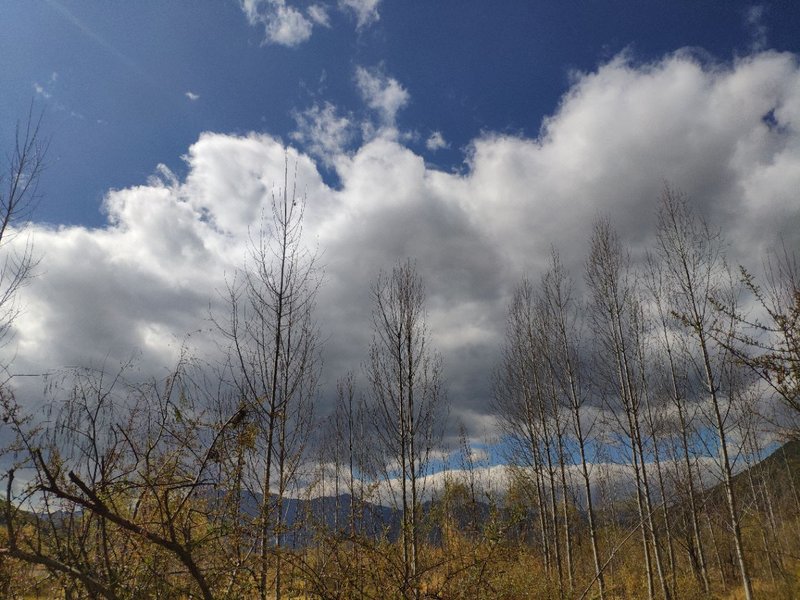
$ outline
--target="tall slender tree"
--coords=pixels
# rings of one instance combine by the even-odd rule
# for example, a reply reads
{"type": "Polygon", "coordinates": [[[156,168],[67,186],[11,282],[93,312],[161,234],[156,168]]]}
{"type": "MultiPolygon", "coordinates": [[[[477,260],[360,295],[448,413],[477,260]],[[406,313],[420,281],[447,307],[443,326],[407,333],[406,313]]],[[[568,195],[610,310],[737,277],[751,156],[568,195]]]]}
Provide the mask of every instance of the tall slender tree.
{"type": "Polygon", "coordinates": [[[622,412],[619,423],[626,431],[634,476],[648,586],[648,595],[651,599],[654,594],[651,557],[655,559],[655,565],[664,599],[671,598],[663,565],[658,531],[654,525],[652,499],[646,462],[645,446],[642,431],[643,389],[637,362],[640,358],[636,351],[641,333],[641,309],[636,287],[633,282],[628,257],[623,250],[617,234],[607,220],[598,220],[595,225],[590,254],[586,264],[586,280],[591,296],[591,321],[598,350],[597,368],[605,372],[603,379],[608,385],[606,396],[620,403],[622,412]]]}
{"type": "Polygon", "coordinates": [[[605,583],[600,560],[600,551],[589,465],[587,454],[591,431],[594,423],[585,417],[584,407],[588,399],[582,355],[582,345],[581,324],[578,318],[578,306],[573,294],[573,285],[564,268],[557,252],[553,250],[551,254],[551,267],[542,279],[542,294],[546,326],[552,350],[549,356],[550,366],[567,400],[574,440],[577,446],[580,460],[580,474],[583,486],[595,574],[601,600],[605,597],[605,583]]]}
{"type": "Polygon", "coordinates": [[[730,380],[725,371],[731,367],[729,343],[716,343],[714,335],[725,331],[729,342],[733,332],[731,315],[735,314],[735,302],[723,251],[723,241],[720,234],[711,230],[704,220],[693,214],[685,196],[667,188],[663,191],[658,218],[657,253],[663,264],[670,286],[671,312],[678,321],[691,343],[690,357],[710,402],[711,420],[716,436],[726,499],[729,524],[733,537],[739,571],[746,599],[752,600],[753,594],[748,565],[741,532],[741,520],[736,492],[733,483],[733,466],[730,455],[729,433],[730,425],[726,420],[730,398],[723,387],[730,380]],[[712,301],[725,310],[715,311],[712,301]]]}
{"type": "Polygon", "coordinates": [[[654,323],[655,338],[663,359],[659,362],[665,378],[665,393],[675,410],[678,419],[676,432],[679,439],[680,459],[682,473],[678,478],[684,485],[688,502],[688,516],[691,529],[690,543],[686,547],[696,579],[701,583],[704,593],[709,594],[710,587],[699,517],[700,508],[694,472],[691,436],[693,408],[690,403],[689,392],[689,373],[687,369],[686,357],[674,335],[676,323],[670,307],[669,293],[664,266],[655,255],[648,254],[644,280],[652,313],[651,317],[654,323]]]}
{"type": "Polygon", "coordinates": [[[257,582],[260,598],[266,600],[272,587],[276,599],[283,597],[281,553],[286,532],[284,500],[302,459],[310,432],[319,365],[319,339],[313,316],[316,294],[320,281],[314,254],[307,250],[302,239],[305,197],[297,195],[296,183],[290,185],[287,155],[283,177],[283,186],[271,197],[269,217],[263,220],[258,234],[252,242],[249,256],[241,273],[228,289],[230,316],[228,323],[217,322],[230,347],[229,365],[233,381],[244,404],[251,413],[258,433],[249,453],[249,474],[244,479],[260,502],[257,526],[260,562],[257,571],[257,582]],[[269,584],[269,572],[274,568],[274,580],[269,584]]]}
{"type": "Polygon", "coordinates": [[[545,571],[548,575],[553,567],[556,571],[555,577],[560,589],[563,584],[563,567],[558,519],[557,498],[558,487],[556,473],[558,458],[555,446],[554,425],[551,418],[554,405],[547,385],[546,352],[543,342],[535,290],[531,281],[524,277],[515,289],[508,309],[506,335],[502,361],[496,376],[494,395],[494,409],[509,444],[509,460],[519,468],[516,476],[523,479],[533,477],[536,491],[536,501],[545,571]]]}
{"type": "Polygon", "coordinates": [[[402,513],[401,535],[403,572],[401,592],[405,598],[419,598],[421,569],[420,557],[422,540],[421,506],[431,454],[441,437],[441,419],[446,406],[446,398],[443,386],[441,357],[430,347],[430,336],[426,321],[424,284],[412,260],[397,264],[389,274],[381,272],[372,290],[373,308],[373,335],[367,372],[372,392],[373,424],[384,455],[386,480],[402,513]]]}

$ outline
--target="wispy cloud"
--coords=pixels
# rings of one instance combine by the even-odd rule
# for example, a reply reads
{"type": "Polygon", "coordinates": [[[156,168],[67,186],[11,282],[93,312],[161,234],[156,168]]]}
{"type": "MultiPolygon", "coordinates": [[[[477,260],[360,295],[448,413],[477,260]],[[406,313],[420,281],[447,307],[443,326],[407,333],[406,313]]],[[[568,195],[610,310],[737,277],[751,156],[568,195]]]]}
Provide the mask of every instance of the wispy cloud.
{"type": "Polygon", "coordinates": [[[757,51],[764,50],[767,46],[767,37],[768,31],[766,26],[763,21],[765,9],[764,5],[755,5],[748,8],[745,15],[745,24],[751,39],[751,46],[752,50],[757,51]]]}
{"type": "Polygon", "coordinates": [[[352,140],[354,136],[354,128],[352,120],[348,117],[339,114],[335,106],[327,102],[323,104],[315,104],[304,111],[292,113],[298,128],[291,135],[292,139],[300,143],[308,153],[318,158],[327,166],[333,166],[336,158],[343,153],[345,148],[352,140]]]}
{"type": "MultiPolygon", "coordinates": [[[[331,24],[328,4],[322,3],[312,3],[303,11],[289,0],[240,0],[240,5],[250,25],[264,27],[264,44],[272,44],[295,47],[307,41],[311,37],[315,26],[329,28],[331,24]]],[[[357,30],[361,30],[378,21],[380,17],[378,9],[381,0],[339,0],[336,6],[338,10],[355,18],[357,30]]]]}
{"type": "Polygon", "coordinates": [[[54,71],[44,84],[37,81],[33,82],[32,86],[36,95],[48,103],[54,110],[67,113],[70,117],[78,119],[85,119],[84,115],[79,112],[68,107],[55,96],[56,86],[58,79],[58,73],[54,71]]]}
{"type": "Polygon", "coordinates": [[[35,93],[45,99],[51,99],[53,94],[53,90],[58,79],[58,73],[53,71],[47,81],[43,84],[39,83],[38,81],[33,83],[33,86],[35,93]]]}
{"type": "Polygon", "coordinates": [[[289,47],[294,47],[306,41],[312,36],[313,22],[307,18],[296,8],[287,4],[285,0],[241,0],[241,6],[250,25],[263,25],[265,35],[264,43],[281,45],[289,47]]]}
{"type": "Polygon", "coordinates": [[[53,95],[45,89],[42,85],[37,82],[34,82],[33,87],[36,94],[43,97],[45,99],[50,99],[53,95]]]}
{"type": "Polygon", "coordinates": [[[308,7],[307,12],[310,19],[317,25],[325,27],[330,27],[330,20],[327,9],[324,5],[319,4],[315,4],[308,7]]]}
{"type": "Polygon", "coordinates": [[[357,28],[362,29],[378,21],[380,17],[378,9],[381,0],[339,0],[339,6],[341,10],[348,12],[354,15],[356,19],[357,28]]]}
{"type": "Polygon", "coordinates": [[[200,97],[200,95],[193,92],[189,90],[185,92],[185,96],[192,102],[197,101],[200,97]]]}
{"type": "Polygon", "coordinates": [[[367,69],[359,66],[356,70],[355,78],[357,87],[364,101],[368,107],[378,112],[384,126],[394,127],[398,111],[404,107],[410,100],[410,96],[407,90],[395,79],[385,74],[382,68],[367,69]]]}
{"type": "Polygon", "coordinates": [[[426,141],[426,148],[431,151],[435,151],[441,149],[449,148],[449,144],[445,140],[441,132],[435,130],[428,138],[426,141]]]}

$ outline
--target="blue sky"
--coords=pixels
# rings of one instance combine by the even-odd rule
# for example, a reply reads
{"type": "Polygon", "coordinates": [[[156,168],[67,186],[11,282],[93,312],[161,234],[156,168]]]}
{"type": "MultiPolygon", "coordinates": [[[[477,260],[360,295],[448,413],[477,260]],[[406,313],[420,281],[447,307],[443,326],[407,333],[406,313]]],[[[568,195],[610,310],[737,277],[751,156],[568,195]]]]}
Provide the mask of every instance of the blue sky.
{"type": "MultiPolygon", "coordinates": [[[[411,98],[397,116],[398,127],[415,135],[407,145],[444,170],[462,169],[468,143],[484,131],[520,133],[535,138],[545,116],[553,112],[569,87],[573,71],[590,71],[626,49],[638,61],[654,60],[678,48],[693,47],[717,60],[729,60],[760,45],[781,50],[798,51],[800,8],[789,2],[755,5],[732,2],[473,2],[465,1],[376,3],[373,16],[359,27],[357,11],[332,3],[317,3],[327,14],[329,26],[314,25],[307,39],[290,45],[269,40],[262,24],[248,22],[245,7],[234,1],[104,3],[45,0],[34,2],[5,2],[0,5],[0,19],[9,25],[0,39],[1,140],[7,148],[15,119],[24,115],[31,100],[46,113],[46,130],[52,140],[49,168],[42,181],[43,202],[36,217],[52,223],[102,225],[104,218],[99,209],[106,190],[141,184],[159,162],[181,172],[181,156],[202,131],[233,133],[263,131],[288,141],[297,124],[292,114],[324,101],[357,115],[366,110],[354,84],[357,67],[379,68],[406,88],[411,98]],[[449,146],[431,153],[424,143],[435,130],[449,146]]],[[[308,2],[288,3],[308,19],[308,2]]],[[[276,7],[263,1],[262,14],[276,7]]],[[[325,178],[335,183],[337,174],[328,171],[325,178]]]]}
{"type": "Polygon", "coordinates": [[[145,372],[164,373],[187,337],[199,354],[215,351],[207,315],[225,311],[219,292],[244,259],[249,233],[281,174],[286,146],[308,198],[306,233],[326,269],[317,315],[326,339],[324,385],[363,362],[369,341],[369,287],[378,272],[409,256],[417,260],[428,287],[431,330],[444,357],[455,422],[462,420],[475,435],[492,427],[488,404],[492,366],[496,365],[510,290],[523,274],[537,278],[554,243],[578,280],[593,217],[608,214],[635,254],[652,241],[656,199],[665,180],[689,194],[698,210],[729,235],[731,262],[756,266],[780,232],[796,243],[800,225],[800,4],[789,2],[514,2],[343,0],[152,1],[116,2],[0,1],[0,148],[11,148],[15,121],[25,118],[30,104],[44,112],[44,131],[51,141],[35,222],[28,230],[40,258],[39,275],[21,294],[15,341],[7,347],[17,372],[45,372],[66,365],[96,365],[137,355],[145,372]]]}

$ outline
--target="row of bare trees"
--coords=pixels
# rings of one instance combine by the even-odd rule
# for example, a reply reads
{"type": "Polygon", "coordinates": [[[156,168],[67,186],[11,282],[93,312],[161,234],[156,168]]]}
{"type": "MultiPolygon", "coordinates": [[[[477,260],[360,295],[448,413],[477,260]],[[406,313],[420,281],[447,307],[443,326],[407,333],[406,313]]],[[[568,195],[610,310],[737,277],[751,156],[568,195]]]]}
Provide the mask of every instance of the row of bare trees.
{"type": "MultiPolygon", "coordinates": [[[[621,467],[635,506],[626,540],[637,530],[648,598],[676,598],[687,593],[679,579],[682,564],[692,571],[698,591],[707,595],[713,591],[708,559],[713,550],[721,565],[720,545],[730,545],[744,597],[753,598],[751,575],[756,557],[765,558],[771,578],[787,577],[783,561],[789,549],[778,546],[773,495],[765,481],[736,484],[736,472],[759,463],[776,432],[791,435],[796,429],[798,382],[798,270],[793,254],[786,250],[769,260],[765,289],[746,271],[734,278],[726,264],[724,239],[691,210],[686,197],[665,188],[658,211],[658,231],[654,246],[636,266],[608,220],[596,221],[581,285],[567,274],[555,250],[549,268],[536,286],[525,278],[518,286],[509,308],[505,351],[495,385],[495,410],[509,442],[509,455],[518,477],[526,481],[537,509],[539,542],[545,571],[552,574],[562,595],[576,597],[575,550],[577,536],[588,536],[594,573],[584,575],[585,594],[594,585],[600,598],[608,597],[605,579],[618,549],[598,525],[596,501],[603,487],[599,471],[604,461],[621,467]],[[763,533],[758,553],[745,544],[744,522],[763,533]],[[581,514],[580,520],[570,514],[571,506],[581,514]],[[741,306],[742,297],[752,305],[747,310],[741,306]]],[[[731,585],[728,569],[719,568],[720,585],[731,585]]]]}

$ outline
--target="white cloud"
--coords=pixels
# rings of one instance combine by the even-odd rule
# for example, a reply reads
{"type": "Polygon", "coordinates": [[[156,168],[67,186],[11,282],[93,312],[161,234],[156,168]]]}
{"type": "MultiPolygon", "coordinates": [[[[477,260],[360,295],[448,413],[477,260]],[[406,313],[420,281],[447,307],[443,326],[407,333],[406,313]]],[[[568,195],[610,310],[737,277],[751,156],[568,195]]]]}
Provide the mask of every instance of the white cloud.
{"type": "Polygon", "coordinates": [[[384,126],[394,127],[397,112],[409,102],[410,96],[406,89],[395,79],[386,75],[380,68],[370,69],[358,66],[356,70],[356,84],[363,99],[368,107],[378,112],[384,126]]]}
{"type": "MultiPolygon", "coordinates": [[[[16,340],[20,351],[14,367],[36,373],[66,365],[99,366],[109,357],[112,362],[140,353],[144,370],[159,373],[173,361],[186,334],[208,329],[208,309],[223,310],[218,291],[224,289],[225,279],[242,263],[250,230],[258,226],[259,214],[282,176],[285,148],[271,137],[254,135],[243,137],[203,134],[185,156],[189,175],[181,182],[162,165],[145,185],[108,192],[104,202],[109,224],[102,229],[33,227],[38,251],[42,255],[41,274],[24,293],[25,310],[16,340]]],[[[290,151],[289,160],[298,162],[298,177],[314,199],[324,198],[316,170],[309,160],[290,151]]],[[[200,334],[192,338],[202,351],[214,353],[213,346],[200,334]]]]}
{"type": "Polygon", "coordinates": [[[285,0],[241,0],[241,6],[250,25],[260,25],[264,27],[265,35],[265,43],[272,43],[291,47],[296,46],[308,40],[312,34],[313,24],[299,10],[287,4],[285,0]]]}
{"type": "Polygon", "coordinates": [[[194,102],[200,98],[200,95],[195,93],[191,91],[187,91],[186,90],[185,95],[189,100],[194,102]]]}
{"type": "MultiPolygon", "coordinates": [[[[263,27],[265,35],[264,43],[281,45],[289,47],[297,46],[308,40],[312,35],[314,26],[331,27],[328,5],[321,3],[314,3],[305,8],[305,15],[295,6],[285,0],[240,0],[240,5],[250,25],[263,27]]],[[[355,18],[357,30],[361,30],[378,21],[380,17],[378,9],[381,0],[339,0],[338,7],[340,11],[351,15],[355,18]]]]}
{"type": "Polygon", "coordinates": [[[291,134],[292,139],[303,145],[307,152],[318,158],[327,166],[333,166],[335,159],[344,152],[346,146],[354,137],[353,124],[348,117],[339,115],[335,106],[327,102],[321,105],[315,104],[303,112],[295,112],[293,116],[297,124],[297,130],[291,134]]]}
{"type": "Polygon", "coordinates": [[[293,8],[283,5],[277,5],[275,15],[266,26],[266,31],[268,39],[275,43],[287,46],[296,46],[310,38],[312,28],[311,24],[300,12],[293,8]]]}
{"type": "Polygon", "coordinates": [[[445,140],[442,134],[438,131],[433,131],[426,141],[426,148],[431,151],[435,151],[441,149],[448,148],[449,144],[445,140]]]}
{"type": "Polygon", "coordinates": [[[330,27],[330,21],[327,9],[324,5],[314,4],[307,9],[307,13],[309,17],[315,24],[326,27],[330,27]]]}
{"type": "Polygon", "coordinates": [[[358,30],[366,27],[378,21],[380,17],[378,9],[381,0],[339,0],[339,7],[346,12],[350,12],[355,15],[358,30]]]}
{"type": "MultiPolygon", "coordinates": [[[[656,200],[665,179],[688,194],[696,209],[727,235],[731,264],[743,263],[757,271],[764,251],[781,232],[790,248],[800,246],[800,68],[796,55],[767,52],[740,59],[731,64],[705,64],[684,52],[641,66],[621,56],[593,72],[579,75],[537,139],[488,133],[473,141],[465,173],[438,172],[396,138],[376,136],[348,153],[342,152],[349,119],[325,103],[299,117],[299,137],[317,144],[319,157],[334,156],[339,188],[326,186],[313,160],[290,149],[290,161],[298,160],[298,186],[308,194],[305,233],[312,247],[319,247],[326,274],[320,293],[317,315],[325,341],[324,382],[362,364],[369,342],[369,289],[378,270],[406,257],[414,257],[427,284],[432,343],[443,352],[454,423],[463,420],[473,432],[488,427],[489,372],[497,358],[510,289],[525,271],[535,280],[552,244],[559,246],[564,263],[579,279],[595,214],[607,214],[635,253],[652,241],[656,200]]],[[[34,373],[57,366],[127,359],[134,351],[142,352],[143,369],[166,368],[187,332],[209,329],[208,310],[222,310],[217,290],[243,259],[250,229],[283,172],[284,146],[269,135],[234,136],[206,133],[188,150],[183,180],[163,170],[158,177],[139,186],[108,192],[105,202],[109,225],[98,229],[34,226],[35,245],[42,258],[39,275],[19,296],[24,312],[16,323],[14,371],[34,373]]],[[[360,70],[366,101],[389,122],[409,97],[394,79],[360,70]]],[[[216,352],[213,341],[197,333],[192,340],[203,351],[216,352]]]]}

